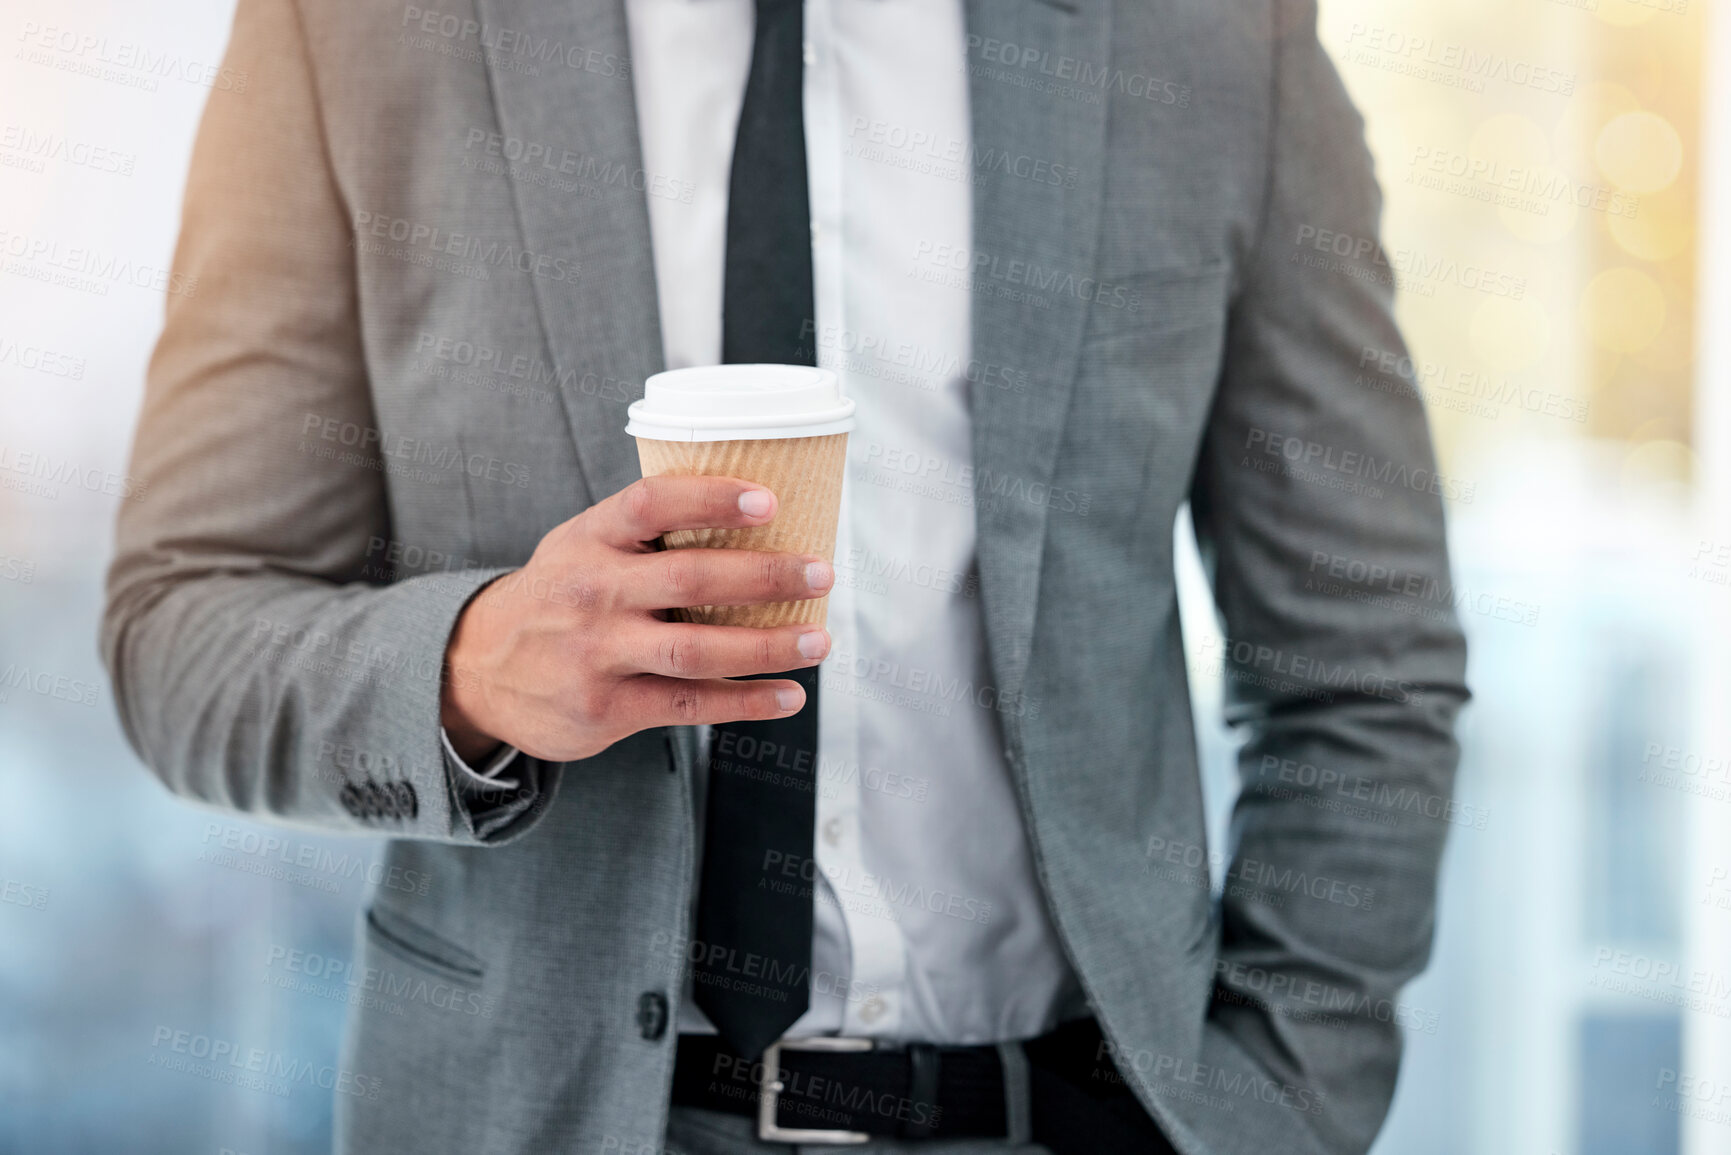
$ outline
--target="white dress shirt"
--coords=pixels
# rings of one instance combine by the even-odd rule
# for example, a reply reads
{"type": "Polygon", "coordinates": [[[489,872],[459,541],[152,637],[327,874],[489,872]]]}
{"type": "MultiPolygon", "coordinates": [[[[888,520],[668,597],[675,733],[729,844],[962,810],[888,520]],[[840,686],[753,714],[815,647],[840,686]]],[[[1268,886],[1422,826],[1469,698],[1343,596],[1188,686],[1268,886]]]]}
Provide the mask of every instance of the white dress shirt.
{"type": "MultiPolygon", "coordinates": [[[[997,726],[976,581],[969,400],[971,336],[969,288],[910,275],[922,246],[970,245],[973,183],[962,0],[805,0],[805,105],[818,363],[837,372],[856,405],[828,621],[834,645],[820,672],[812,1004],[789,1035],[836,1033],[955,1044],[1034,1037],[1080,1006],[1079,990],[1038,891],[1031,854],[997,726]]],[[[670,369],[720,361],[725,234],[731,154],[752,51],[753,0],[628,0],[626,7],[645,169],[695,192],[689,199],[647,198],[665,358],[670,369]]],[[[678,1026],[693,1033],[712,1029],[688,998],[678,1026]]]]}

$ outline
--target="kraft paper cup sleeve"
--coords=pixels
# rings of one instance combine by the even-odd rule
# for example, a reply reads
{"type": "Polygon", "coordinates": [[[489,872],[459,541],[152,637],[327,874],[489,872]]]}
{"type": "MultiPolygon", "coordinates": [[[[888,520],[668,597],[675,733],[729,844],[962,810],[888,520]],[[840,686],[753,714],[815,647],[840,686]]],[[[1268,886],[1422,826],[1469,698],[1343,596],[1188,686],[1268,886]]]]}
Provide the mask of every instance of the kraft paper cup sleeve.
{"type": "MultiPolygon", "coordinates": [[[[846,461],[847,433],[813,437],[749,440],[680,442],[636,439],[643,476],[728,476],[754,482],[771,490],[779,500],[777,514],[769,525],[740,529],[677,530],[662,537],[665,548],[724,548],[778,551],[833,559],[846,461]]],[[[825,624],[828,596],[819,599],[745,606],[702,606],[677,612],[684,620],[704,624],[764,627],[792,624],[825,624]]]]}

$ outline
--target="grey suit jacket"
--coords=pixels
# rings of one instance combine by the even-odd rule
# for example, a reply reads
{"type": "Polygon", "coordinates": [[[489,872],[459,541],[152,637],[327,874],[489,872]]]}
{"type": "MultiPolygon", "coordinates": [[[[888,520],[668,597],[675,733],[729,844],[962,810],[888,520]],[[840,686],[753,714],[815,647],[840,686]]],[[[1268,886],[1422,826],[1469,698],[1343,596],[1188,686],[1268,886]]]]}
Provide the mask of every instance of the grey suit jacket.
{"type": "MultiPolygon", "coordinates": [[[[227,64],[249,76],[243,92],[213,93],[196,145],[176,266],[198,289],[172,298],[151,369],[132,467],[146,491],[121,512],[102,641],[129,740],[170,790],[213,805],[320,829],[388,835],[391,865],[425,873],[426,888],[381,887],[361,930],[363,964],[465,997],[354,1011],[344,1060],[377,1094],[338,1094],[339,1146],[351,1152],[599,1152],[657,1148],[665,1120],[693,868],[692,735],[645,731],[580,764],[529,764],[516,789],[483,796],[461,787],[440,754],[441,657],[455,616],[478,588],[524,562],[543,533],[638,477],[624,411],[661,358],[645,197],[681,194],[677,180],[641,168],[621,0],[443,0],[443,6],[327,0],[240,0],[227,64]]],[[[1381,207],[1360,122],[1316,39],[1313,0],[973,0],[967,5],[977,234],[964,272],[912,252],[909,275],[972,276],[976,360],[996,367],[972,393],[980,579],[997,708],[1045,899],[1123,1073],[1184,1153],[1363,1152],[1387,1111],[1401,1050],[1397,992],[1427,961],[1465,652],[1446,590],[1443,509],[1422,407],[1408,383],[1382,370],[1403,352],[1385,282],[1309,261],[1322,230],[1370,245],[1381,207]],[[1212,897],[1170,545],[1175,514],[1189,499],[1229,641],[1215,656],[1245,740],[1224,897],[1212,897]]]]}

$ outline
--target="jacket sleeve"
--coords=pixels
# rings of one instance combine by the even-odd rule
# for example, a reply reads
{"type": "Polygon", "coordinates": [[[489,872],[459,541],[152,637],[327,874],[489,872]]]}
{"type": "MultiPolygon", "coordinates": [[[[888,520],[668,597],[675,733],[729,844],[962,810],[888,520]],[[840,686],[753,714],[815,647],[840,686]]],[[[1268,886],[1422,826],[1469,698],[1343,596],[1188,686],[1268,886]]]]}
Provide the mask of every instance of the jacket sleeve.
{"type": "Polygon", "coordinates": [[[1454,718],[1466,699],[1464,639],[1456,622],[1445,543],[1443,497],[1471,501],[1473,485],[1438,473],[1420,397],[1396,368],[1406,352],[1392,316],[1392,275],[1377,243],[1381,200],[1361,121],[1316,37],[1315,3],[1274,1],[1277,23],[1269,181],[1263,218],[1235,291],[1222,375],[1192,492],[1194,520],[1226,637],[1220,658],[1229,723],[1243,732],[1212,1009],[1204,1043],[1226,1061],[1235,1049],[1292,1084],[1309,1089],[1322,1107],[1307,1119],[1328,1151],[1368,1149],[1392,1098],[1401,1047],[1400,989],[1426,965],[1432,940],[1438,866],[1453,808],[1454,718]]]}
{"type": "Polygon", "coordinates": [[[100,639],[121,719],[133,748],[172,791],[216,806],[322,829],[471,843],[502,841],[525,831],[551,800],[557,768],[526,758],[512,791],[484,791],[461,783],[443,749],[439,704],[446,642],[459,610],[501,570],[446,572],[394,581],[385,563],[391,534],[382,462],[363,450],[375,425],[363,353],[349,221],[327,155],[306,42],[292,0],[240,0],[225,64],[246,85],[211,95],[194,149],[165,328],[151,360],[131,466],[136,495],[122,504],[100,639]],[[357,440],[362,451],[324,456],[357,440]],[[327,427],[356,435],[324,438],[327,427]]]}

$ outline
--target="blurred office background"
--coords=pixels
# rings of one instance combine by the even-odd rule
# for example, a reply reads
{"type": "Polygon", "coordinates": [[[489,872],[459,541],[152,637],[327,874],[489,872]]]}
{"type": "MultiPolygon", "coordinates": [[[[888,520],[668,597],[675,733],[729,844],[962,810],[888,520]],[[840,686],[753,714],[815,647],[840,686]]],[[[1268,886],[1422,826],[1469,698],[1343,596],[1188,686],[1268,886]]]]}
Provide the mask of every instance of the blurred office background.
{"type": "MultiPolygon", "coordinates": [[[[1364,114],[1386,194],[1386,269],[1330,238],[1292,238],[1316,276],[1393,276],[1446,473],[1471,487],[1450,509],[1459,607],[1473,646],[1458,822],[1448,852],[1432,968],[1404,996],[1408,1054],[1382,1155],[1702,1155],[1731,1149],[1731,696],[1721,645],[1731,632],[1731,66],[1731,13],[1702,0],[1322,0],[1322,32],[1364,114]]],[[[225,0],[11,0],[0,17],[0,665],[0,1152],[312,1153],[329,1149],[331,1100],[315,1079],[248,1088],[162,1064],[164,1030],[268,1051],[290,1067],[335,1064],[352,934],[378,848],[238,822],[173,800],[138,765],[118,732],[94,646],[101,582],[146,360],[159,322],[190,144],[233,11],[225,0]],[[41,47],[40,28],[57,28],[100,50],[41,47]]],[[[1215,812],[1231,804],[1230,739],[1216,724],[1220,689],[1198,661],[1196,692],[1215,812]]],[[[1191,557],[1185,591],[1187,631],[1199,653],[1214,627],[1191,557]]]]}

